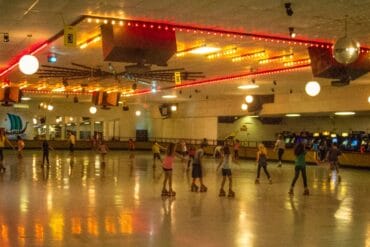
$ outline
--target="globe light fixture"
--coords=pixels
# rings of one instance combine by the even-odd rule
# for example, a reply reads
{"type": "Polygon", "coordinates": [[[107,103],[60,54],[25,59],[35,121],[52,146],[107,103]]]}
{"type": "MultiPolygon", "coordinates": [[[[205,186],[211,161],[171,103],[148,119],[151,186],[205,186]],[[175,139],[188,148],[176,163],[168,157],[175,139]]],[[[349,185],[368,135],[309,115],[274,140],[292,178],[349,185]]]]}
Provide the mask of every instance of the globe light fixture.
{"type": "Polygon", "coordinates": [[[48,105],[47,108],[47,110],[52,111],[54,108],[54,106],[52,105],[48,105]]]}
{"type": "Polygon", "coordinates": [[[241,109],[244,111],[246,111],[248,109],[248,105],[244,103],[241,105],[241,109]]]}
{"type": "Polygon", "coordinates": [[[308,95],[313,97],[318,95],[320,93],[321,89],[321,88],[320,84],[316,81],[310,81],[308,82],[307,82],[305,86],[305,90],[307,94],[308,95]]]}
{"type": "Polygon", "coordinates": [[[31,75],[37,72],[39,68],[39,62],[37,58],[35,56],[31,55],[23,55],[19,61],[19,68],[22,73],[27,75],[31,75]]]}
{"type": "Polygon", "coordinates": [[[97,108],[95,106],[91,106],[89,109],[89,111],[91,114],[95,114],[97,112],[97,108]]]}
{"type": "Polygon", "coordinates": [[[142,111],[138,110],[135,112],[136,116],[141,116],[141,112],[142,111]]]}
{"type": "Polygon", "coordinates": [[[245,98],[246,103],[252,103],[254,99],[255,98],[251,95],[247,95],[245,98]]]}
{"type": "Polygon", "coordinates": [[[171,107],[171,111],[175,112],[176,110],[177,112],[177,106],[176,105],[172,105],[171,107]]]}

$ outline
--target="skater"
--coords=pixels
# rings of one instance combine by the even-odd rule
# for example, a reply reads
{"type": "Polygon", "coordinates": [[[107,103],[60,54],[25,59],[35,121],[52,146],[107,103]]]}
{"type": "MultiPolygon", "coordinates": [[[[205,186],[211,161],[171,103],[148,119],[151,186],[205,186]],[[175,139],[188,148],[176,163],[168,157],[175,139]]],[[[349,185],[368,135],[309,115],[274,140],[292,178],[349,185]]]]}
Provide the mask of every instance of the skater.
{"type": "Polygon", "coordinates": [[[157,141],[155,141],[152,146],[153,158],[153,165],[154,169],[156,166],[156,162],[157,158],[161,163],[162,161],[160,154],[161,149],[165,150],[165,148],[160,145],[159,145],[157,141]]]}
{"type": "MultiPolygon", "coordinates": [[[[341,178],[339,174],[339,167],[338,156],[340,156],[342,154],[338,147],[336,143],[333,143],[331,148],[329,150],[327,154],[327,158],[326,158],[330,165],[330,169],[333,170],[335,170],[339,181],[341,180],[341,178]]],[[[330,171],[329,174],[328,178],[330,181],[330,171]]]]}
{"type": "Polygon", "coordinates": [[[236,139],[234,145],[234,161],[238,161],[239,160],[239,156],[240,142],[238,139],[236,139]]]}
{"type": "Polygon", "coordinates": [[[192,145],[190,145],[188,155],[189,153],[189,157],[187,165],[187,171],[189,171],[190,167],[190,166],[194,161],[196,150],[194,146],[192,145]]]}
{"type": "Polygon", "coordinates": [[[305,157],[306,153],[304,144],[300,142],[301,143],[298,143],[294,149],[294,153],[296,157],[295,162],[295,175],[291,184],[291,187],[288,194],[292,195],[294,194],[293,189],[294,191],[294,186],[299,176],[300,171],[302,174],[303,181],[304,187],[304,191],[303,195],[309,195],[309,190],[307,184],[306,168],[305,157]]]}
{"type": "Polygon", "coordinates": [[[76,138],[74,134],[70,131],[69,134],[69,149],[71,154],[75,153],[74,152],[74,148],[76,143],[76,138]]]}
{"type": "Polygon", "coordinates": [[[98,150],[101,156],[101,160],[104,164],[105,160],[105,157],[107,153],[109,150],[108,146],[107,145],[104,140],[101,140],[101,141],[98,147],[98,150]]]}
{"type": "Polygon", "coordinates": [[[184,159],[188,153],[186,144],[185,140],[182,140],[180,143],[181,151],[181,153],[183,157],[184,159]]]}
{"type": "Polygon", "coordinates": [[[263,168],[264,171],[268,179],[270,184],[272,184],[272,180],[269,173],[268,174],[267,165],[267,150],[263,144],[259,144],[258,148],[257,155],[256,159],[258,167],[257,170],[257,178],[256,176],[255,184],[259,184],[260,183],[259,181],[261,168],[263,168]]]}
{"type": "Polygon", "coordinates": [[[235,192],[232,189],[232,176],[230,164],[230,149],[227,144],[226,141],[223,148],[223,150],[221,160],[217,168],[217,172],[222,165],[222,175],[223,177],[219,194],[220,197],[222,197],[226,195],[224,188],[225,183],[226,181],[226,177],[228,177],[229,183],[229,190],[228,197],[233,197],[235,196],[235,192]]]}
{"type": "Polygon", "coordinates": [[[23,149],[25,148],[25,144],[22,138],[18,135],[17,138],[17,144],[18,158],[21,159],[23,158],[23,149]]]}
{"type": "Polygon", "coordinates": [[[205,143],[201,143],[200,148],[197,150],[196,151],[193,163],[192,170],[192,178],[193,178],[191,187],[191,191],[194,192],[198,192],[198,188],[200,192],[205,192],[207,191],[207,187],[203,184],[203,179],[202,168],[203,162],[202,158],[204,154],[204,149],[206,146],[206,144],[205,143]],[[200,190],[199,188],[196,184],[196,180],[199,179],[200,183],[200,190]]]}
{"type": "Polygon", "coordinates": [[[49,160],[49,150],[54,150],[49,144],[47,140],[44,140],[42,144],[43,157],[42,160],[42,165],[43,167],[45,163],[45,159],[46,161],[48,166],[50,165],[49,160]]]}
{"type": "Polygon", "coordinates": [[[3,150],[5,147],[6,143],[8,143],[8,145],[14,149],[14,147],[10,142],[6,136],[5,134],[5,130],[4,128],[0,128],[0,173],[4,173],[6,169],[3,165],[3,161],[4,157],[3,150]]]}
{"type": "Polygon", "coordinates": [[[174,143],[170,143],[168,147],[167,146],[166,154],[165,158],[164,158],[162,167],[165,174],[162,191],[162,196],[175,196],[176,192],[172,190],[172,175],[173,165],[174,159],[176,155],[175,150],[176,152],[176,144],[174,143]],[[166,188],[167,182],[168,184],[168,191],[166,188]]]}
{"type": "Polygon", "coordinates": [[[285,144],[283,138],[283,136],[281,135],[279,135],[274,147],[274,152],[278,151],[278,167],[282,167],[282,158],[285,151],[285,144]]]}
{"type": "Polygon", "coordinates": [[[217,160],[221,158],[223,146],[221,145],[217,145],[214,150],[213,157],[217,160]]]}

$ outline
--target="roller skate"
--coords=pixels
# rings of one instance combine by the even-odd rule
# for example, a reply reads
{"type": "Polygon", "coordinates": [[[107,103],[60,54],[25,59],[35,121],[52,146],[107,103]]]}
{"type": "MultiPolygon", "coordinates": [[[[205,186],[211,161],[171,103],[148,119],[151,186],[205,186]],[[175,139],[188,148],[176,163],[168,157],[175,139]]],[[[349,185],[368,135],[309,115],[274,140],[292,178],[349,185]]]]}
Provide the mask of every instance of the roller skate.
{"type": "Polygon", "coordinates": [[[207,187],[206,186],[202,184],[200,188],[200,192],[207,192],[207,187]]]}
{"type": "Polygon", "coordinates": [[[171,189],[168,193],[168,196],[175,197],[176,196],[176,192],[172,190],[171,189]]]}
{"type": "Polygon", "coordinates": [[[235,192],[230,189],[229,190],[228,197],[235,197],[235,192]]]}
{"type": "Polygon", "coordinates": [[[293,188],[291,188],[288,193],[289,195],[293,196],[294,195],[293,188]]]}
{"type": "Polygon", "coordinates": [[[258,177],[257,179],[256,177],[255,184],[260,184],[258,177]]]}
{"type": "Polygon", "coordinates": [[[198,192],[199,187],[193,183],[191,186],[191,192],[198,192]]]}
{"type": "Polygon", "coordinates": [[[309,193],[309,189],[307,188],[305,188],[303,195],[309,196],[307,195],[311,194],[309,193]]]}
{"type": "Polygon", "coordinates": [[[161,196],[169,196],[169,192],[168,191],[164,189],[165,190],[162,190],[161,196]]]}
{"type": "Polygon", "coordinates": [[[224,197],[226,194],[224,190],[222,189],[220,189],[219,196],[220,197],[224,197]]]}

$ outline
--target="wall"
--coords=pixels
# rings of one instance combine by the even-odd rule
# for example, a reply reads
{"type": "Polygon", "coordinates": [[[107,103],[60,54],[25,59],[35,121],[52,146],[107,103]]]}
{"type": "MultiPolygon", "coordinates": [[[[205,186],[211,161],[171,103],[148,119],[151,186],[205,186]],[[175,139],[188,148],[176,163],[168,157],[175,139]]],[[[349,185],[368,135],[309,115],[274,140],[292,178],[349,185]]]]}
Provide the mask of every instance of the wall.
{"type": "Polygon", "coordinates": [[[34,133],[32,118],[46,116],[46,124],[55,124],[55,121],[58,116],[69,116],[74,117],[74,119],[85,117],[91,117],[93,121],[104,121],[104,132],[111,135],[119,133],[119,136],[124,137],[134,137],[136,134],[136,129],[148,129],[150,125],[148,120],[150,116],[150,112],[137,106],[130,106],[130,111],[122,111],[122,107],[113,107],[109,110],[101,110],[98,106],[98,112],[94,115],[89,113],[90,103],[53,102],[54,107],[54,111],[41,110],[38,106],[40,102],[30,101],[29,103],[29,109],[19,109],[11,107],[0,107],[0,112],[1,126],[6,127],[8,120],[6,113],[13,113],[20,116],[22,119],[24,124],[28,121],[28,127],[26,131],[25,139],[33,139],[34,133]],[[115,122],[118,127],[113,134],[113,130],[109,130],[109,126],[114,124],[112,123],[115,122]],[[135,117],[135,112],[138,108],[142,111],[142,115],[139,117],[135,117]]]}
{"type": "Polygon", "coordinates": [[[237,132],[236,138],[244,141],[248,140],[251,141],[274,140],[276,137],[276,133],[284,131],[289,131],[298,133],[302,131],[317,132],[322,132],[326,130],[338,133],[356,131],[360,130],[361,131],[370,132],[370,116],[338,116],[336,117],[308,117],[290,118],[284,117],[282,122],[277,125],[271,125],[263,124],[258,118],[248,117],[243,117],[231,124],[218,124],[218,128],[217,135],[219,139],[223,139],[233,132],[237,132]],[[247,131],[239,131],[243,125],[247,127],[247,131]]]}

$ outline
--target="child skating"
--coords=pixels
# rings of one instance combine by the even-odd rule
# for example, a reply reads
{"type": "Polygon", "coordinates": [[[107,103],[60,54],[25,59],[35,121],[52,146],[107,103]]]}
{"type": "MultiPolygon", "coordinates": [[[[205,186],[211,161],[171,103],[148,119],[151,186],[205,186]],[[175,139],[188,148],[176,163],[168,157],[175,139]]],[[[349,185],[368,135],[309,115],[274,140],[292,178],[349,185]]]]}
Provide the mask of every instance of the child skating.
{"type": "Polygon", "coordinates": [[[42,144],[43,157],[42,160],[42,166],[44,166],[46,160],[48,166],[50,165],[49,160],[49,150],[54,150],[49,144],[47,140],[44,140],[42,144]]]}
{"type": "Polygon", "coordinates": [[[203,142],[198,150],[196,150],[196,151],[193,163],[192,170],[192,178],[193,178],[191,187],[191,191],[194,192],[198,192],[198,190],[201,192],[205,192],[207,191],[207,187],[203,184],[203,176],[202,167],[203,163],[202,158],[204,154],[204,149],[206,146],[205,142],[204,144],[203,142]],[[199,179],[200,185],[200,189],[196,184],[196,180],[199,179]]]}
{"type": "Polygon", "coordinates": [[[270,175],[267,169],[267,150],[263,144],[259,144],[256,158],[257,164],[258,165],[257,172],[257,176],[255,182],[255,184],[259,184],[261,182],[259,181],[261,168],[263,168],[264,171],[268,179],[270,184],[272,183],[272,180],[270,175]]]}
{"type": "Polygon", "coordinates": [[[176,192],[172,189],[172,177],[173,163],[176,155],[175,150],[176,152],[176,144],[174,143],[170,143],[168,147],[167,146],[166,154],[165,158],[164,158],[162,167],[165,175],[163,183],[162,194],[162,196],[175,196],[176,192]],[[168,183],[168,190],[166,189],[167,185],[168,183]]]}
{"type": "Polygon", "coordinates": [[[291,184],[291,187],[288,194],[293,195],[294,193],[294,186],[299,176],[300,171],[302,174],[303,181],[304,187],[304,191],[303,195],[309,195],[309,190],[307,184],[306,168],[305,157],[306,153],[304,144],[302,143],[298,143],[294,149],[294,153],[296,157],[295,162],[295,175],[291,184]]]}
{"type": "Polygon", "coordinates": [[[25,148],[25,144],[22,138],[18,135],[17,138],[17,144],[18,158],[21,159],[23,158],[23,149],[25,148]]]}
{"type": "Polygon", "coordinates": [[[155,141],[152,146],[153,160],[153,165],[154,169],[156,166],[156,162],[157,158],[161,163],[162,161],[160,154],[161,149],[164,149],[165,151],[165,148],[159,145],[157,141],[155,141]]]}
{"type": "MultiPolygon", "coordinates": [[[[327,154],[327,158],[326,158],[330,165],[330,170],[332,170],[333,171],[335,170],[339,183],[341,180],[341,178],[339,174],[339,164],[338,157],[342,154],[338,147],[336,143],[333,143],[327,154]]],[[[329,174],[328,178],[330,181],[331,175],[330,177],[330,172],[329,170],[329,174]]]]}
{"type": "Polygon", "coordinates": [[[105,157],[109,150],[108,146],[107,145],[104,141],[105,140],[101,140],[101,141],[98,147],[98,150],[101,156],[101,162],[105,162],[105,157]]]}
{"type": "Polygon", "coordinates": [[[233,197],[235,196],[235,192],[232,189],[232,176],[230,164],[230,149],[225,141],[225,144],[222,150],[223,156],[222,154],[221,160],[217,168],[218,171],[221,166],[222,166],[222,175],[223,177],[219,194],[220,197],[226,196],[225,189],[224,191],[224,186],[226,181],[226,177],[228,177],[229,183],[229,188],[228,197],[233,197]]]}

